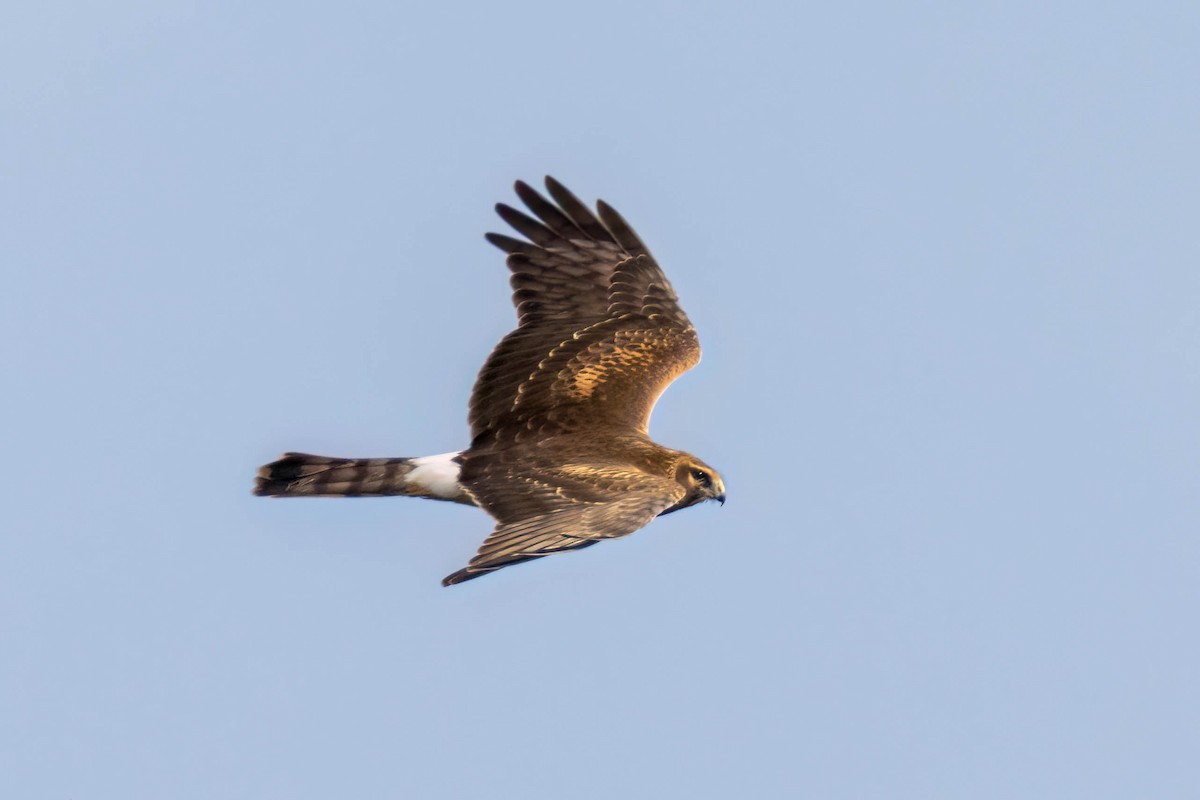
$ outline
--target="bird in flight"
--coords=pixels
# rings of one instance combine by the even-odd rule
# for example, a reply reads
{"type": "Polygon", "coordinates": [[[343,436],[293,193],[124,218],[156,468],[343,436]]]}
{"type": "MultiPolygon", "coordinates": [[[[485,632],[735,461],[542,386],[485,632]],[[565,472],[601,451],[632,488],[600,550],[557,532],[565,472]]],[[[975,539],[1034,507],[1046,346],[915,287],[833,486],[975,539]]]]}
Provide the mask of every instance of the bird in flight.
{"type": "Polygon", "coordinates": [[[691,454],[661,446],[650,439],[647,425],[658,397],[675,378],[698,363],[701,354],[697,335],[660,267],[628,223],[602,200],[594,213],[559,182],[547,176],[548,199],[524,182],[515,183],[515,192],[533,216],[501,203],[495,207],[499,216],[526,239],[489,232],[485,238],[506,253],[519,325],[495,347],[478,375],[469,402],[470,447],[462,451],[416,458],[336,458],[291,452],[258,469],[254,493],[263,496],[415,496],[478,506],[493,518],[496,526],[467,565],[441,581],[446,586],[468,581],[501,568],[631,534],[659,516],[711,499],[725,503],[725,483],[714,469],[691,454]]]}

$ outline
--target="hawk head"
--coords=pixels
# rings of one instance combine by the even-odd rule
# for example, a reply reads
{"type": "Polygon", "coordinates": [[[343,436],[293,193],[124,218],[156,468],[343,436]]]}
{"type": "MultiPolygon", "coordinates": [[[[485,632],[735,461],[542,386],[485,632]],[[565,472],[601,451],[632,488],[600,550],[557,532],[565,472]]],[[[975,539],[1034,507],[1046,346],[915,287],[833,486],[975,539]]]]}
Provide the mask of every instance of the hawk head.
{"type": "Polygon", "coordinates": [[[682,499],[662,512],[664,514],[694,505],[706,500],[716,500],[723,505],[726,497],[723,480],[716,470],[690,454],[680,453],[681,457],[676,467],[676,479],[683,489],[685,493],[682,499]]]}

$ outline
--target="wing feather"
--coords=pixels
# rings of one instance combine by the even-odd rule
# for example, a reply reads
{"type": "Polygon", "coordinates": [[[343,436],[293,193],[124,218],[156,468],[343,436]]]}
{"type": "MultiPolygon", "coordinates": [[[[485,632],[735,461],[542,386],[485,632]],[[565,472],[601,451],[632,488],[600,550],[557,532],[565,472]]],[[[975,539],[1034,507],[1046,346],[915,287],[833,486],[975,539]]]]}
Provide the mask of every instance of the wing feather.
{"type": "Polygon", "coordinates": [[[595,241],[604,241],[610,236],[608,232],[591,211],[578,198],[559,182],[548,175],[544,180],[548,191],[554,201],[573,222],[578,229],[595,241]]]}
{"type": "Polygon", "coordinates": [[[602,200],[598,200],[597,207],[601,222],[620,246],[631,255],[649,255],[647,248],[633,229],[616,210],[602,200]]]}
{"type": "Polygon", "coordinates": [[[552,230],[561,238],[565,240],[588,238],[585,233],[557,206],[547,200],[535,190],[523,181],[516,181],[514,186],[516,193],[529,210],[535,214],[546,226],[552,230]]]}
{"type": "Polygon", "coordinates": [[[505,567],[564,551],[583,548],[605,539],[621,537],[640,529],[675,500],[659,492],[643,490],[639,492],[628,492],[606,502],[583,503],[567,499],[558,493],[544,493],[540,499],[549,509],[539,515],[506,523],[501,521],[466,567],[446,577],[442,583],[446,586],[457,584],[505,567]]]}
{"type": "Polygon", "coordinates": [[[498,215],[513,228],[524,235],[534,243],[543,247],[552,246],[559,242],[560,238],[547,226],[516,209],[503,203],[497,203],[495,209],[498,215]]]}
{"type": "Polygon", "coordinates": [[[612,207],[600,200],[595,215],[561,184],[548,176],[545,183],[553,203],[524,182],[517,182],[514,190],[534,217],[502,203],[496,206],[498,214],[529,242],[490,232],[486,239],[507,253],[519,326],[499,343],[481,370],[472,393],[469,415],[474,442],[501,440],[529,432],[565,432],[600,426],[645,431],[653,404],[668,383],[699,360],[699,341],[668,280],[632,227],[612,207]]]}

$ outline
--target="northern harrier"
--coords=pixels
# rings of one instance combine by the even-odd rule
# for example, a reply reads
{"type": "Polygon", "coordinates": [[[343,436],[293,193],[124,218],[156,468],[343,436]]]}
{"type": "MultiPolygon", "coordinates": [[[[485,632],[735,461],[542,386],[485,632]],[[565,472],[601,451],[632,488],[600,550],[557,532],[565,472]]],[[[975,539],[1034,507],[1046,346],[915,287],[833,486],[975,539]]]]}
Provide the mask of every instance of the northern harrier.
{"type": "Polygon", "coordinates": [[[716,471],[692,455],[658,445],[649,438],[648,422],[658,397],[674,379],[700,361],[699,341],[669,282],[639,237],[617,212],[600,200],[595,214],[563,186],[547,176],[548,200],[522,181],[515,184],[516,193],[537,219],[501,203],[495,207],[500,217],[530,241],[489,232],[487,239],[506,253],[519,325],[490,354],[474,385],[469,404],[470,447],[464,451],[419,458],[342,459],[289,452],[258,470],[254,493],[269,496],[417,496],[479,506],[495,519],[495,528],[466,567],[444,578],[443,585],[457,584],[510,565],[628,535],[659,516],[711,499],[725,502],[725,485],[716,471]]]}

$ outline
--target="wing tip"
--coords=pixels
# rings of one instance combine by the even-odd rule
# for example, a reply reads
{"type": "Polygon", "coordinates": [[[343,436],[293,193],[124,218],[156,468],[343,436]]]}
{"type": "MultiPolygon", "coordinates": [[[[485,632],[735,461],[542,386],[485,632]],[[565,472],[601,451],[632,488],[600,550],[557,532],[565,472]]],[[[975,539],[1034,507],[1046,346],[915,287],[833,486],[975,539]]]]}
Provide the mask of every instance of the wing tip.
{"type": "Polygon", "coordinates": [[[492,570],[473,570],[470,568],[463,568],[449,575],[442,579],[441,584],[443,587],[447,587],[465,582],[482,576],[492,570]]]}

